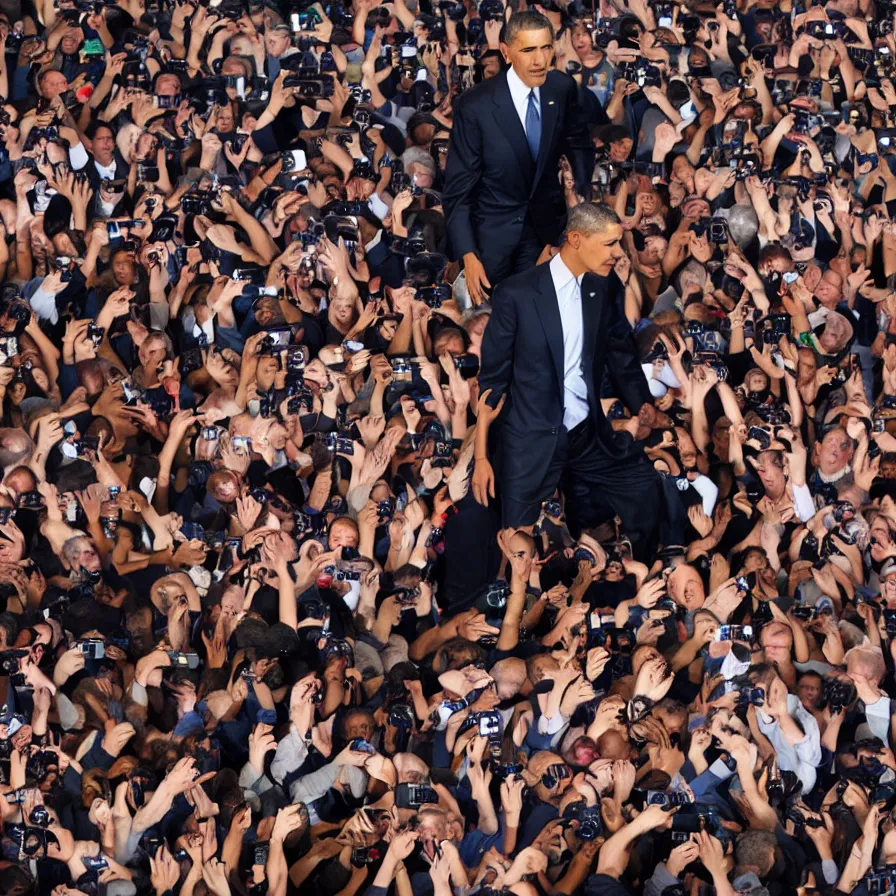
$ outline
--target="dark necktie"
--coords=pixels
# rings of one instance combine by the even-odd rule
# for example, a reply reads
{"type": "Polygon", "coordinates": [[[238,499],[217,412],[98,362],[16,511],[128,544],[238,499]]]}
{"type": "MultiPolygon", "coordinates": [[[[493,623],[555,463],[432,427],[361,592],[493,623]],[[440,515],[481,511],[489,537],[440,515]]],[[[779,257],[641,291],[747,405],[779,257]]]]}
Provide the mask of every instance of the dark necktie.
{"type": "Polygon", "coordinates": [[[536,96],[534,90],[531,90],[528,97],[528,102],[525,122],[526,128],[526,135],[531,154],[533,159],[537,159],[538,155],[541,137],[541,119],[536,96]]]}

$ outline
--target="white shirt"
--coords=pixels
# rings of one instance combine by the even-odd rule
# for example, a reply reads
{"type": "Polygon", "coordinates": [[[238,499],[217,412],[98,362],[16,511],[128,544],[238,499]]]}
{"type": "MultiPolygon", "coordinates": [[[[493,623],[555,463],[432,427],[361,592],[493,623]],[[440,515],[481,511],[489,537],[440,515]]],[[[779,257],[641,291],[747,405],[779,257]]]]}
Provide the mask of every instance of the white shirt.
{"type": "Polygon", "coordinates": [[[790,715],[799,721],[805,735],[797,744],[791,745],[781,732],[778,720],[771,720],[760,710],[757,714],[760,730],[771,742],[776,751],[779,770],[795,771],[803,785],[803,791],[808,792],[815,786],[817,775],[817,768],[821,761],[820,731],[816,720],[802,705],[798,696],[789,694],[787,698],[787,707],[790,715]]]}
{"type": "Polygon", "coordinates": [[[512,67],[507,70],[507,77],[508,85],[513,103],[522,125],[524,132],[526,131],[526,117],[528,106],[528,98],[530,93],[534,91],[536,100],[536,104],[540,118],[541,113],[540,94],[540,88],[531,88],[524,84],[512,67]]]}
{"type": "Polygon", "coordinates": [[[114,181],[117,169],[117,164],[114,156],[109,166],[103,166],[94,158],[93,162],[96,170],[100,176],[102,178],[114,181]]]}
{"type": "Polygon", "coordinates": [[[87,164],[89,157],[85,147],[80,142],[70,147],[69,152],[69,159],[72,170],[79,171],[87,164]]]}
{"type": "Polygon", "coordinates": [[[589,416],[588,395],[582,367],[584,334],[581,288],[581,278],[575,278],[558,253],[549,264],[559,307],[563,336],[563,373],[564,407],[563,423],[568,432],[589,416]]]}
{"type": "Polygon", "coordinates": [[[882,731],[884,735],[883,739],[886,744],[886,735],[888,737],[891,714],[891,702],[888,697],[882,696],[873,704],[866,704],[865,709],[865,718],[874,736],[881,737],[882,731]]]}
{"type": "Polygon", "coordinates": [[[55,325],[59,319],[58,310],[56,304],[56,295],[45,291],[39,287],[28,300],[32,309],[36,314],[40,320],[48,320],[55,325]]]}

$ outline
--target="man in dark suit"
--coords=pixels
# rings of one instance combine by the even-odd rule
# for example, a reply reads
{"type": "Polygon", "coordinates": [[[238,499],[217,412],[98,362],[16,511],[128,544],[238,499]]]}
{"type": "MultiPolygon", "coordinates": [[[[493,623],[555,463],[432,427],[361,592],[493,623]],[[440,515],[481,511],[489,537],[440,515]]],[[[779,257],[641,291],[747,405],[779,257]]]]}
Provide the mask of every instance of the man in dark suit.
{"type": "Polygon", "coordinates": [[[98,191],[104,179],[114,181],[127,180],[129,173],[129,166],[117,148],[115,140],[115,133],[112,127],[104,122],[95,122],[90,125],[84,134],[90,142],[90,152],[87,163],[82,170],[94,191],[98,191]]]}
{"type": "MultiPolygon", "coordinates": [[[[658,476],[636,440],[647,437],[654,422],[654,409],[646,380],[636,354],[632,332],[620,312],[622,284],[612,269],[623,253],[621,222],[610,208],[587,202],[570,210],[564,245],[552,261],[510,278],[495,289],[492,315],[484,333],[481,355],[480,389],[492,391],[487,403],[494,409],[504,395],[504,407],[500,409],[500,494],[504,526],[519,528],[534,525],[544,504],[559,486],[566,496],[566,511],[572,532],[593,526],[616,513],[639,559],[647,556],[656,538],[662,499],[658,476]],[[600,403],[602,377],[606,370],[617,394],[633,415],[626,432],[612,430],[600,403]]],[[[483,505],[494,492],[493,472],[487,457],[489,414],[483,409],[477,426],[473,494],[483,505]]]]}
{"type": "Polygon", "coordinates": [[[455,106],[443,196],[449,236],[456,257],[463,260],[468,290],[476,305],[486,298],[485,291],[509,275],[531,267],[546,244],[555,244],[562,232],[567,210],[557,172],[561,156],[566,155],[580,185],[588,181],[594,154],[573,79],[551,68],[553,56],[553,29],[548,19],[534,10],[514,14],[503,29],[501,51],[510,65],[507,72],[486,80],[460,97],[455,106]]]}

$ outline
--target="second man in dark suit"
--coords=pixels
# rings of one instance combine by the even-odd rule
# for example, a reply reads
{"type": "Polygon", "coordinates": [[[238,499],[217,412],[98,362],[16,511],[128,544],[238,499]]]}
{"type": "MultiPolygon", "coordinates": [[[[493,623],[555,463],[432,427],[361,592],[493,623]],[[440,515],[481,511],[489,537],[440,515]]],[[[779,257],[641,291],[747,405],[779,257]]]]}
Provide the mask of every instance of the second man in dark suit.
{"type": "MultiPolygon", "coordinates": [[[[494,291],[493,310],[482,341],[480,386],[493,408],[504,395],[500,418],[500,496],[504,526],[516,528],[533,526],[544,504],[559,486],[566,498],[567,513],[573,533],[595,526],[615,512],[639,559],[650,556],[664,511],[658,475],[636,440],[648,437],[656,416],[629,325],[620,314],[619,293],[624,287],[612,269],[623,253],[621,242],[623,231],[619,218],[607,207],[585,202],[571,210],[564,244],[551,261],[507,280],[494,291]],[[633,415],[628,433],[613,431],[600,402],[604,373],[608,374],[614,390],[633,415]]],[[[486,453],[489,421],[481,410],[477,426],[473,494],[483,504],[493,489],[492,469],[486,453]]]]}
{"type": "Polygon", "coordinates": [[[559,161],[564,154],[570,162],[579,184],[588,181],[593,152],[573,78],[552,69],[554,50],[552,25],[541,13],[530,11],[514,14],[505,26],[500,49],[509,65],[507,72],[486,80],[456,101],[443,197],[450,240],[456,257],[463,260],[469,294],[478,305],[486,296],[486,291],[511,274],[533,266],[544,245],[557,243],[565,222],[566,206],[558,176],[559,161]]]}

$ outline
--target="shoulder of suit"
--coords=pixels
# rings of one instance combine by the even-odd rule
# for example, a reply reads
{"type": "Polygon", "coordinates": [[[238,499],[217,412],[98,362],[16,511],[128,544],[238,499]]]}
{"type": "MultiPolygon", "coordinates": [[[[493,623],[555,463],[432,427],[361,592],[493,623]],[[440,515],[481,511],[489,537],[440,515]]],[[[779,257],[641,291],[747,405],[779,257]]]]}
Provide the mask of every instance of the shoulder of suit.
{"type": "Polygon", "coordinates": [[[461,106],[466,106],[485,99],[492,99],[502,78],[506,82],[506,73],[502,73],[492,78],[485,79],[478,84],[468,90],[464,91],[457,100],[456,105],[461,106]]]}
{"type": "Polygon", "coordinates": [[[538,282],[538,278],[546,276],[550,280],[550,270],[548,262],[511,276],[502,281],[497,288],[496,295],[500,294],[519,299],[532,294],[534,285],[538,282]]]}
{"type": "Polygon", "coordinates": [[[577,86],[575,80],[569,75],[555,69],[548,72],[547,79],[547,83],[549,87],[559,93],[570,91],[577,91],[577,86]]]}

